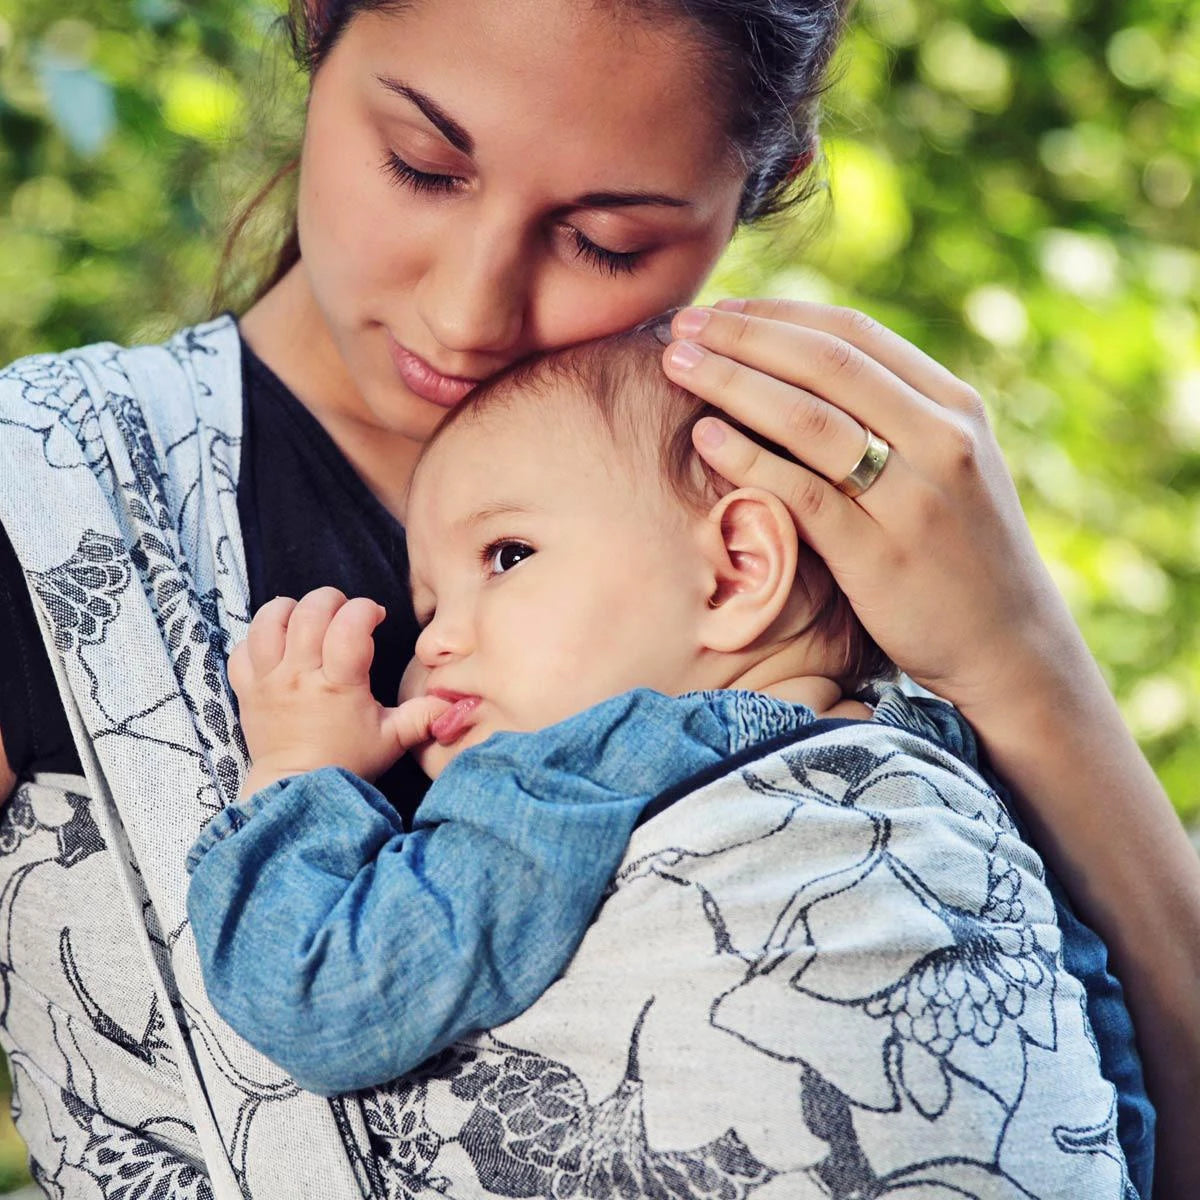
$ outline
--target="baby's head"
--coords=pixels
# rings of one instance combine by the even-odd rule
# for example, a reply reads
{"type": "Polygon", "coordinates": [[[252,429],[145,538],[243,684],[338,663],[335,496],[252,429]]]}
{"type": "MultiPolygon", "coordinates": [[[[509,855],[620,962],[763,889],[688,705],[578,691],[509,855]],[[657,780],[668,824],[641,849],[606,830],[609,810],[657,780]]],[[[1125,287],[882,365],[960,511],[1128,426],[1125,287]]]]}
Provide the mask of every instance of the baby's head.
{"type": "Polygon", "coordinates": [[[406,515],[413,598],[422,631],[403,691],[478,699],[465,733],[450,747],[431,747],[421,763],[433,775],[453,754],[499,730],[537,730],[629,689],[646,686],[670,694],[709,688],[764,688],[798,677],[834,678],[848,693],[893,669],[861,626],[821,560],[798,539],[788,511],[775,496],[755,489],[734,489],[705,466],[692,446],[691,427],[711,409],[666,378],[660,366],[661,346],[652,334],[635,330],[520,364],[482,386],[444,422],[426,448],[413,476],[406,515]]]}

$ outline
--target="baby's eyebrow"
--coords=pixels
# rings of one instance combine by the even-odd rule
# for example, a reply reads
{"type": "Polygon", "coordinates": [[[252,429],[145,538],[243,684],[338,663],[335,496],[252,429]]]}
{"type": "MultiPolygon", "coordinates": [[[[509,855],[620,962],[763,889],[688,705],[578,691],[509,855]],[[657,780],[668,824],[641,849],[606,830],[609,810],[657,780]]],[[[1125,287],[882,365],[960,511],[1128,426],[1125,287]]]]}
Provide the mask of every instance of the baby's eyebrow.
{"type": "Polygon", "coordinates": [[[483,506],[469,514],[461,523],[466,526],[472,527],[483,523],[488,520],[499,517],[528,514],[532,511],[529,506],[511,502],[505,502],[501,501],[483,506]]]}

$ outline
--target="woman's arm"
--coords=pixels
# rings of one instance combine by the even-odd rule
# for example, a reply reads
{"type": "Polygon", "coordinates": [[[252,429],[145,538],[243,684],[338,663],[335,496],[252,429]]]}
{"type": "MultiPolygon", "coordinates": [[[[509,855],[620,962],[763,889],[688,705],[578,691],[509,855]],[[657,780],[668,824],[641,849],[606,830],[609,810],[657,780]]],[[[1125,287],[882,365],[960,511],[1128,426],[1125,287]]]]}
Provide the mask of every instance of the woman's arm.
{"type": "Polygon", "coordinates": [[[2,731],[0,731],[0,808],[4,805],[11,796],[17,781],[6,754],[3,740],[2,731]]]}
{"type": "Polygon", "coordinates": [[[669,346],[663,360],[670,377],[786,448],[804,465],[787,463],[719,421],[699,423],[696,444],[713,467],[736,483],[770,487],[788,503],[803,535],[826,560],[869,631],[911,677],[955,703],[976,728],[996,768],[1018,793],[1041,848],[1086,917],[1107,941],[1136,1020],[1149,1088],[1159,1108],[1159,1189],[1168,1196],[1200,1190],[1200,1147],[1192,1128],[1200,1078],[1200,864],[1161,787],[1120,718],[1115,702],[1037,551],[978,394],[911,345],[861,313],[796,302],[725,302],[716,310],[686,310],[675,318],[674,333],[707,350],[693,366],[681,366],[669,346]],[[862,453],[865,426],[887,439],[892,453],[880,478],[855,502],[827,481],[843,479],[862,453]],[[696,329],[696,311],[709,318],[696,329]]]}

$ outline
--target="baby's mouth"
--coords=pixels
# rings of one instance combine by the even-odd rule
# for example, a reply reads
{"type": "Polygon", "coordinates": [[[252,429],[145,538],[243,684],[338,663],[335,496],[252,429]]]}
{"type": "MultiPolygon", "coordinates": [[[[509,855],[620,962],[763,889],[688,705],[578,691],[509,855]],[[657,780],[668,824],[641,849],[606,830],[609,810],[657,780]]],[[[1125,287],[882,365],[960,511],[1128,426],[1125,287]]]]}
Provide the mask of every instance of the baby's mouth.
{"type": "Polygon", "coordinates": [[[465,733],[472,723],[472,716],[482,702],[482,698],[476,695],[465,695],[434,689],[429,693],[451,702],[451,707],[431,724],[430,731],[437,742],[442,745],[450,745],[465,733]]]}

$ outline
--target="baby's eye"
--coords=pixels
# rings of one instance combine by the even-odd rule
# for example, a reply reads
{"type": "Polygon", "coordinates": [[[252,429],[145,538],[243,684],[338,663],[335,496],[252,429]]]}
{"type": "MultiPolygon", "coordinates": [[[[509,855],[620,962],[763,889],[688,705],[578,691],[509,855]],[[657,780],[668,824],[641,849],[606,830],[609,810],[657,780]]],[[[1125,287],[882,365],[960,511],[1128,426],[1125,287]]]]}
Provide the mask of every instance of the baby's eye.
{"type": "Polygon", "coordinates": [[[483,556],[487,568],[491,574],[499,574],[507,572],[535,553],[534,549],[526,543],[515,541],[504,541],[491,544],[485,548],[483,556]]]}

